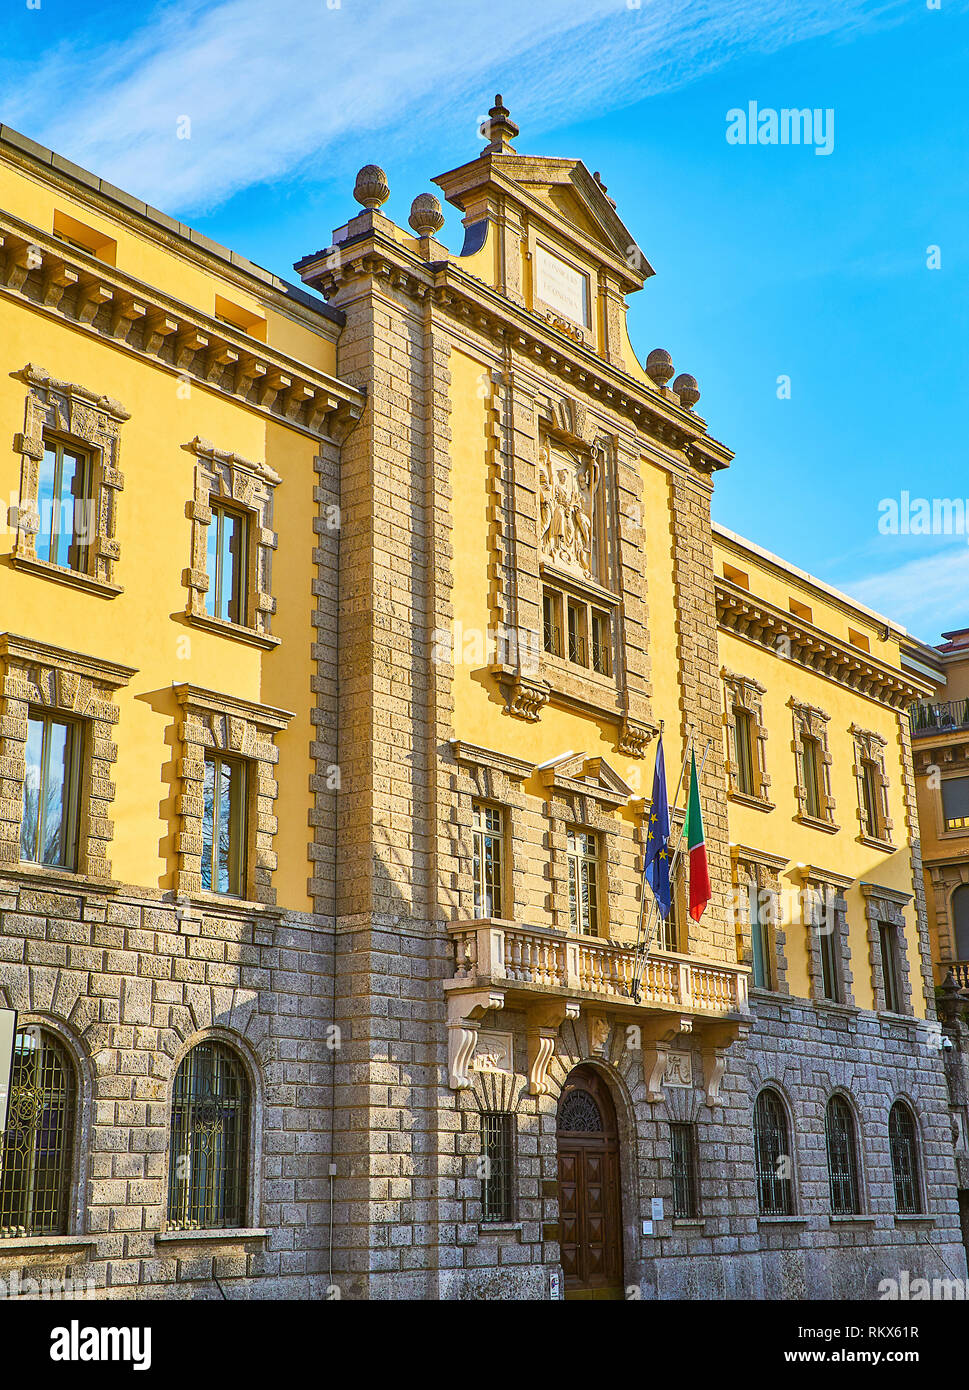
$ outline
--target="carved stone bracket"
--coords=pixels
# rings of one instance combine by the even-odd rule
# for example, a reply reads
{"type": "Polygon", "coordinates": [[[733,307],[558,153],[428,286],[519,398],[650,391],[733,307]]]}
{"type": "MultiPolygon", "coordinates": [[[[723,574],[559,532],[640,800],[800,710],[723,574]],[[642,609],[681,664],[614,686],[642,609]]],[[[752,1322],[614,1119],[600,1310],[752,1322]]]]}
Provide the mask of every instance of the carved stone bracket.
{"type": "Polygon", "coordinates": [[[747,1038],[751,1025],[749,1021],[736,1020],[703,1028],[700,1040],[706,1105],[713,1107],[723,1104],[720,1098],[720,1087],[725,1070],[727,1053],[733,1042],[747,1038]]]}
{"type": "Polygon", "coordinates": [[[551,1089],[547,1079],[549,1067],[554,1053],[555,1043],[561,1023],[567,1018],[578,1019],[580,1008],[578,1001],[564,1000],[555,1000],[529,1011],[527,1031],[529,1070],[529,1094],[539,1096],[548,1094],[551,1089]]]}
{"type": "Polygon", "coordinates": [[[504,693],[506,702],[505,709],[506,713],[533,722],[538,722],[544,707],[548,702],[550,695],[549,685],[544,680],[533,680],[516,671],[511,671],[506,668],[499,668],[495,673],[504,693]]]}
{"type": "Polygon", "coordinates": [[[631,719],[627,715],[622,725],[617,746],[619,752],[630,757],[641,758],[645,756],[649,744],[657,731],[656,727],[631,719]]]}
{"type": "Polygon", "coordinates": [[[471,1084],[470,1066],[476,1048],[480,1021],[486,1012],[504,1008],[504,995],[500,990],[485,990],[448,994],[448,1058],[449,1086],[455,1090],[467,1089],[471,1084]]]}

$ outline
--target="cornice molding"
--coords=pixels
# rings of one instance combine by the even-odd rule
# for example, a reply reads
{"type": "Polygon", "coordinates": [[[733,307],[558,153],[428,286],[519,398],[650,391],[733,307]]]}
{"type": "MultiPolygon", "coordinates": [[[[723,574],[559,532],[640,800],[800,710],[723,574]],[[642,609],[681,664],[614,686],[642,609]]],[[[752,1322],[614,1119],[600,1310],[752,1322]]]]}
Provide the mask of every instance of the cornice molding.
{"type": "Polygon", "coordinates": [[[425,263],[378,228],[338,244],[323,251],[298,263],[303,278],[330,300],[358,279],[375,278],[422,304],[430,303],[457,321],[471,321],[482,332],[495,339],[504,340],[554,374],[613,411],[630,419],[642,431],[685,452],[697,471],[708,474],[729,465],[734,453],[707,434],[704,419],[680,406],[669,388],[653,389],[631,377],[548,322],[544,315],[513,302],[450,261],[425,263]]]}
{"type": "Polygon", "coordinates": [[[172,684],[177,699],[182,708],[203,710],[207,714],[226,715],[251,719],[255,724],[276,730],[283,730],[295,716],[294,712],[284,710],[213,691],[186,683],[172,684]]]}
{"type": "Polygon", "coordinates": [[[0,634],[0,658],[6,657],[21,661],[67,670],[113,688],[125,687],[132,677],[138,673],[138,668],[134,668],[37,641],[21,635],[7,632],[0,634]]]}
{"type": "Polygon", "coordinates": [[[486,767],[502,773],[515,780],[521,781],[529,777],[534,769],[534,763],[494,750],[472,744],[464,740],[451,740],[451,746],[456,762],[476,767],[486,767]]]}
{"type": "Polygon", "coordinates": [[[777,641],[782,637],[789,645],[789,660],[867,698],[900,712],[932,688],[904,677],[900,672],[841,642],[809,624],[800,623],[790,614],[720,577],[714,581],[718,623],[721,630],[749,641],[777,654],[777,641]]]}
{"type": "Polygon", "coordinates": [[[4,212],[0,214],[0,294],[102,339],[162,369],[195,379],[199,384],[312,437],[347,433],[363,411],[363,393],[185,304],[4,212]]]}

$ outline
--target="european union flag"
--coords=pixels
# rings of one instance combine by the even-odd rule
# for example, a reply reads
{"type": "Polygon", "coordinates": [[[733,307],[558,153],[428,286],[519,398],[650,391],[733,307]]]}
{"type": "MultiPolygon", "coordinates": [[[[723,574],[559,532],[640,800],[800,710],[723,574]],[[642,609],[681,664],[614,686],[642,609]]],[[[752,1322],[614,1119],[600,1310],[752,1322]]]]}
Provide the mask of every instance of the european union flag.
{"type": "Polygon", "coordinates": [[[645,853],[644,873],[656,899],[660,917],[665,920],[669,915],[671,903],[670,862],[669,840],[670,836],[670,824],[664,757],[661,735],[657,747],[645,853]]]}

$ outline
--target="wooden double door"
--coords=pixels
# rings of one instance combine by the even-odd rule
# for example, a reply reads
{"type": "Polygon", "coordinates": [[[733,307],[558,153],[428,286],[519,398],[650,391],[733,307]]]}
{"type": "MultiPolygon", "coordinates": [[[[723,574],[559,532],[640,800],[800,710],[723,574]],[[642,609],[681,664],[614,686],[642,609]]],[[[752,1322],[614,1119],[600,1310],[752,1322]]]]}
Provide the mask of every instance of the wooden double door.
{"type": "Polygon", "coordinates": [[[558,1112],[558,1185],[560,1242],[566,1299],[617,1299],[623,1297],[623,1262],[619,1140],[615,1108],[607,1086],[595,1068],[581,1065],[570,1074],[562,1091],[558,1112]]]}

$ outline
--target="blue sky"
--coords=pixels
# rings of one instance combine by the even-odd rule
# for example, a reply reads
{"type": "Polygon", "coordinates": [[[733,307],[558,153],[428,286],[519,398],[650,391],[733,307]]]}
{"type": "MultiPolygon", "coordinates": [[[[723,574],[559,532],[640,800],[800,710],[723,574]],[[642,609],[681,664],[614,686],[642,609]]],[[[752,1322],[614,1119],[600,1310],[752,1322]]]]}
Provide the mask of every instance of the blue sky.
{"type": "MultiPolygon", "coordinates": [[[[488,0],[181,0],[135,11],[127,4],[39,0],[40,8],[8,3],[0,20],[0,119],[291,279],[293,260],[321,246],[355,209],[350,190],[359,165],[378,161],[388,172],[393,196],[384,211],[405,223],[412,198],[438,173],[475,156],[478,121],[500,89],[522,129],[519,151],[579,157],[599,171],[657,274],[631,303],[630,328],[641,357],[660,345],[700,381],[702,415],[738,457],[716,483],[715,519],[885,612],[928,641],[969,621],[969,536],[880,534],[878,505],[887,498],[969,498],[969,476],[959,418],[968,363],[969,127],[964,91],[969,55],[969,0],[644,0],[488,0]],[[827,157],[808,147],[727,144],[727,111],[748,104],[834,110],[834,149],[827,157]],[[191,118],[191,139],[176,139],[179,117],[191,118]],[[777,399],[781,375],[790,377],[790,399],[777,399]],[[939,247],[940,269],[927,267],[930,247],[939,247]]],[[[461,247],[460,214],[450,209],[442,240],[461,247]]]]}

